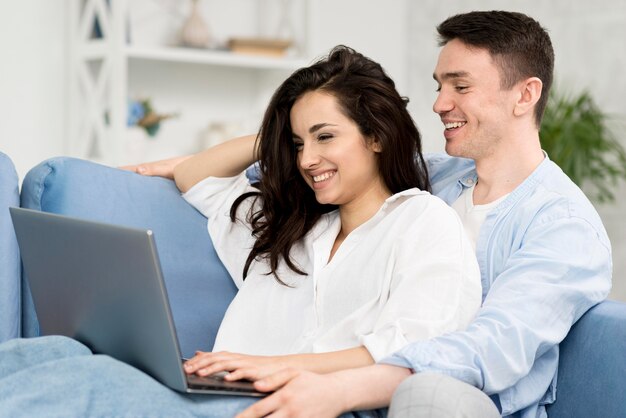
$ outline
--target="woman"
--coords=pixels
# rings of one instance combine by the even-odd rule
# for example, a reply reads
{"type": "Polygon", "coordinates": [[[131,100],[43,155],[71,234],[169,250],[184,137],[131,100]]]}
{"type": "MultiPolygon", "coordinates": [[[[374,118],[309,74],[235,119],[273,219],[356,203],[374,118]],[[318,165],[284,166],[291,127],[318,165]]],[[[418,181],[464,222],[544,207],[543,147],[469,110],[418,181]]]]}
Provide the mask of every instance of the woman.
{"type": "MultiPolygon", "coordinates": [[[[240,289],[220,327],[214,353],[199,353],[184,365],[187,372],[202,375],[229,370],[228,379],[259,379],[286,367],[323,373],[368,365],[417,339],[424,339],[467,326],[480,304],[480,279],[473,251],[453,210],[427,192],[429,187],[418,132],[406,108],[406,103],[380,65],[346,47],[337,47],[324,60],[295,72],[276,91],[267,110],[258,137],[244,137],[227,142],[177,164],[172,174],[185,199],[207,216],[209,230],[219,256],[240,289]],[[243,171],[258,160],[260,182],[251,187],[243,171]]],[[[223,416],[225,403],[231,412],[247,405],[252,401],[178,395],[157,387],[130,367],[84,356],[77,361],[93,365],[89,372],[108,382],[121,374],[132,384],[128,391],[114,392],[115,411],[123,411],[143,398],[146,409],[157,406],[162,413],[164,398],[170,408],[223,416]]],[[[87,397],[94,391],[90,378],[89,382],[87,397]]],[[[101,413],[103,406],[84,412],[101,413]]]]}

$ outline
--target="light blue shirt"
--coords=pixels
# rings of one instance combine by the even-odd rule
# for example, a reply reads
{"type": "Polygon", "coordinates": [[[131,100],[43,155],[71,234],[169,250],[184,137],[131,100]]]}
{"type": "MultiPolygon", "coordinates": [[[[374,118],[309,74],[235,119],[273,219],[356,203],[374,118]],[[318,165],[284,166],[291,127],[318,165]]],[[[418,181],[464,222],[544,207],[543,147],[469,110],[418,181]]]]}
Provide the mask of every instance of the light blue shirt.
{"type": "MultiPolygon", "coordinates": [[[[530,176],[488,214],[478,236],[477,253],[483,289],[483,304],[472,324],[465,331],[451,333],[429,340],[412,343],[381,362],[413,369],[416,373],[429,371],[444,373],[479,388],[492,397],[501,409],[502,415],[529,418],[546,417],[544,405],[554,402],[556,395],[559,343],[564,339],[572,325],[590,308],[604,299],[610,290],[612,269],[610,242],[598,214],[583,193],[547,156],[530,176]]],[[[477,176],[473,161],[436,154],[427,157],[433,193],[451,204],[460,196],[463,190],[476,182],[477,176]]]]}

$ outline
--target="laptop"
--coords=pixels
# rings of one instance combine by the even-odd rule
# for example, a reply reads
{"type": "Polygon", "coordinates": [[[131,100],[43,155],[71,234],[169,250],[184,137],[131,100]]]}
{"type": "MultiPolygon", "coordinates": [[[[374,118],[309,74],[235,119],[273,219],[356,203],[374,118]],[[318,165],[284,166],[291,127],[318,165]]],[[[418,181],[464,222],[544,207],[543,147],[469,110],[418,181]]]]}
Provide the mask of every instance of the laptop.
{"type": "Polygon", "coordinates": [[[106,354],[141,370],[178,392],[252,396],[264,396],[268,394],[256,391],[250,381],[227,382],[219,375],[204,377],[185,374],[154,238],[152,231],[88,221],[60,215],[19,208],[9,208],[22,258],[24,272],[30,287],[42,335],[61,335],[73,338],[88,346],[94,353],[106,354]]]}

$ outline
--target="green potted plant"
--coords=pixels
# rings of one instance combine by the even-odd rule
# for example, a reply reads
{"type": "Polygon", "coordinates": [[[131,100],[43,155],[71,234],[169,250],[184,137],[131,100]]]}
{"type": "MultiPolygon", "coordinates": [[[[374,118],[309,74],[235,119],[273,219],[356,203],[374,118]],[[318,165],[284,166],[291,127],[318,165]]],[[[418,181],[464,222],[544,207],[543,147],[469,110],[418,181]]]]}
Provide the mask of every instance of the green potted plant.
{"type": "Polygon", "coordinates": [[[610,125],[613,120],[597,106],[590,94],[585,91],[578,94],[562,94],[553,90],[549,97],[540,132],[542,146],[552,161],[559,165],[568,176],[586,192],[592,200],[599,202],[612,202],[615,198],[612,190],[619,181],[626,179],[626,152],[616,137],[610,125]]]}

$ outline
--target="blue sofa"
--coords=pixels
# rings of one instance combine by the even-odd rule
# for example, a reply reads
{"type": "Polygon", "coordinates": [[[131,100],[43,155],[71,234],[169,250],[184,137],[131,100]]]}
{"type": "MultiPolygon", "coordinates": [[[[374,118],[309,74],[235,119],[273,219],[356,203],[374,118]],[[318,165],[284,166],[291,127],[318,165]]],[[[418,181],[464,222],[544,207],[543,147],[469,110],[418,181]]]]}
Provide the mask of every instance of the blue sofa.
{"type": "MultiPolygon", "coordinates": [[[[175,322],[183,354],[189,355],[196,349],[211,349],[217,328],[225,310],[236,291],[227,273],[221,264],[206,232],[206,219],[183,201],[172,181],[159,178],[151,178],[73,158],[56,158],[44,162],[31,170],[24,180],[21,195],[21,206],[29,208],[113,223],[150,229],[154,231],[175,322]]],[[[595,417],[612,418],[626,418],[626,398],[623,394],[626,383],[626,304],[612,301],[606,301],[593,308],[577,322],[562,345],[557,400],[548,410],[549,418],[584,418],[595,417]]],[[[37,335],[37,323],[26,281],[23,284],[22,334],[26,336],[37,335]]],[[[1,329],[5,327],[6,320],[15,321],[14,317],[6,317],[2,309],[1,329]]],[[[3,195],[2,206],[7,205],[3,195]]]]}
{"type": "Polygon", "coordinates": [[[11,221],[9,216],[8,207],[19,205],[18,180],[15,168],[9,157],[0,152],[0,342],[20,336],[21,285],[20,274],[20,262],[18,249],[11,221]]]}

